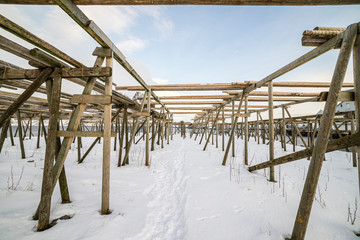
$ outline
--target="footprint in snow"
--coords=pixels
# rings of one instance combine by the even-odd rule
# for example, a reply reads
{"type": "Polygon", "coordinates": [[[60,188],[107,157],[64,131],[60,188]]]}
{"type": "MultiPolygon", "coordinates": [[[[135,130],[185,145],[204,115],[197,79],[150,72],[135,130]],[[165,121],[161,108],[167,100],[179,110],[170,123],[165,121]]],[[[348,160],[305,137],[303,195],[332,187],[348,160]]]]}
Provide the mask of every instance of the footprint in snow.
{"type": "Polygon", "coordinates": [[[235,206],[237,205],[233,206],[234,211],[235,213],[239,213],[243,211],[244,207],[242,206],[235,206]]]}
{"type": "Polygon", "coordinates": [[[215,214],[217,215],[213,215],[208,217],[202,217],[195,219],[198,221],[203,221],[209,219],[215,219],[221,216],[221,214],[215,214]]]}

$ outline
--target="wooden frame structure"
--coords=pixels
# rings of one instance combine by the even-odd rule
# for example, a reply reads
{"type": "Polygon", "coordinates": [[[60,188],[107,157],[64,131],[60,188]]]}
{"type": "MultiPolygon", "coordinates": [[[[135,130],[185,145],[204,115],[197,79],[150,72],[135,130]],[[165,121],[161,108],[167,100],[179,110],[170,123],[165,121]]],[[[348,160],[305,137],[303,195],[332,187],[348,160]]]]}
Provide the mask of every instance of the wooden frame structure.
{"type": "MultiPolygon", "coordinates": [[[[251,172],[266,167],[270,168],[270,181],[275,181],[273,166],[311,156],[311,160],[291,238],[292,240],[304,239],[325,152],[345,147],[358,146],[360,142],[359,134],[360,124],[359,114],[360,104],[360,23],[355,23],[342,30],[329,29],[330,33],[323,34],[324,29],[316,29],[304,34],[303,45],[317,47],[304,55],[261,80],[257,82],[251,82],[199,85],[169,85],[148,86],[127,61],[125,57],[93,21],[89,19],[76,5],[107,4],[136,5],[179,4],[244,5],[336,5],[340,2],[334,0],[300,1],[287,0],[267,1],[237,0],[233,1],[183,0],[172,1],[164,0],[152,1],[108,0],[104,1],[94,0],[6,0],[1,3],[26,4],[57,4],[101,46],[93,51],[96,60],[92,68],[87,67],[4,17],[0,15],[0,26],[37,47],[30,50],[0,36],[0,48],[28,60],[30,65],[39,69],[23,69],[4,61],[0,61],[0,87],[12,89],[17,88],[26,89],[21,95],[7,93],[0,95],[1,109],[0,126],[2,130],[0,138],[0,149],[11,126],[11,117],[17,113],[19,139],[24,159],[22,119],[29,118],[27,125],[31,130],[32,119],[37,117],[46,137],[46,148],[41,200],[34,218],[39,219],[38,230],[44,230],[49,227],[51,195],[58,180],[61,189],[63,202],[70,202],[64,164],[70,145],[76,136],[80,149],[82,137],[97,137],[94,144],[103,138],[103,169],[101,214],[109,214],[109,184],[110,140],[113,136],[111,122],[116,121],[116,134],[119,133],[120,153],[122,152],[124,138],[126,143],[124,159],[119,153],[119,166],[129,164],[129,153],[136,136],[145,124],[142,138],[146,136],[146,150],[145,163],[149,166],[149,151],[153,149],[158,136],[157,144],[164,148],[164,140],[168,142],[174,126],[185,136],[185,123],[173,123],[173,114],[194,114],[193,110],[206,110],[198,113],[194,120],[191,135],[201,135],[199,143],[205,142],[204,152],[216,133],[216,146],[218,147],[219,121],[221,123],[223,159],[221,164],[225,166],[231,148],[234,157],[235,137],[244,136],[245,153],[244,164],[248,165],[248,139],[252,136],[260,142],[260,131],[264,144],[267,137],[269,144],[269,161],[249,168],[251,172]],[[341,48],[331,83],[314,83],[272,82],[277,78],[328,51],[335,48],[341,48]],[[301,131],[296,124],[298,119],[307,122],[308,132],[312,137],[308,144],[302,139],[306,149],[280,158],[274,157],[274,140],[280,134],[282,145],[286,151],[286,121],[293,124],[292,136],[301,135],[301,131]],[[114,59],[142,86],[116,87],[116,90],[145,91],[140,104],[112,90],[112,69],[114,59]],[[313,101],[325,101],[324,113],[320,116],[292,117],[287,108],[292,105],[313,101]],[[215,95],[164,97],[158,97],[153,91],[192,91],[194,90],[223,90],[225,95],[215,95]],[[327,93],[274,92],[273,87],[330,87],[327,93]],[[336,120],[335,111],[338,100],[346,99],[355,102],[355,112],[336,120]],[[83,95],[71,96],[61,92],[62,78],[84,86],[83,95]],[[81,132],[81,117],[87,113],[90,119],[101,120],[98,131],[81,132]],[[354,60],[354,84],[344,84],[343,81],[351,52],[354,60]],[[351,121],[351,135],[343,137],[335,121],[351,121]],[[60,131],[58,119],[67,116],[69,120],[66,131],[60,131]],[[129,139],[128,108],[134,110],[134,119],[129,139]],[[210,107],[177,107],[167,108],[167,105],[210,105],[210,107]],[[274,120],[273,111],[277,108],[282,108],[282,118],[274,120]],[[341,138],[328,142],[333,127],[341,138]],[[46,94],[48,99],[30,97],[34,92],[46,94]],[[267,110],[269,118],[264,121],[259,113],[267,110]],[[252,102],[268,102],[268,106],[260,105],[248,105],[252,102]],[[49,118],[47,137],[43,119],[49,118]],[[229,135],[229,140],[225,148],[225,127],[229,135]],[[256,114],[257,121],[249,121],[250,114],[256,114]],[[160,114],[150,107],[160,105],[160,114]],[[341,92],[342,87],[350,87],[354,90],[341,92]],[[275,106],[274,101],[291,102],[275,106]],[[227,116],[231,118],[231,124],[224,123],[227,116]],[[253,91],[266,86],[268,91],[253,91]],[[123,108],[121,129],[119,114],[123,108]],[[169,110],[185,110],[189,112],[170,112],[169,110]],[[92,91],[96,91],[102,95],[91,95],[92,91]],[[239,118],[245,119],[239,125],[239,118]],[[104,108],[95,107],[100,103],[104,108]],[[318,131],[316,126],[319,121],[320,127],[318,131]],[[178,100],[166,102],[161,100],[178,100]],[[315,134],[318,140],[314,143],[315,134]],[[150,142],[150,127],[152,137],[150,142]],[[178,101],[187,99],[192,101],[178,101]],[[60,136],[64,137],[60,143],[60,136]]],[[[355,162],[357,148],[353,148],[353,165],[360,167],[360,158],[355,162]]],[[[359,4],[357,0],[346,0],[340,4],[359,4]]],[[[291,141],[295,145],[294,136],[291,141]]],[[[91,146],[85,155],[91,151],[91,146]]]]}

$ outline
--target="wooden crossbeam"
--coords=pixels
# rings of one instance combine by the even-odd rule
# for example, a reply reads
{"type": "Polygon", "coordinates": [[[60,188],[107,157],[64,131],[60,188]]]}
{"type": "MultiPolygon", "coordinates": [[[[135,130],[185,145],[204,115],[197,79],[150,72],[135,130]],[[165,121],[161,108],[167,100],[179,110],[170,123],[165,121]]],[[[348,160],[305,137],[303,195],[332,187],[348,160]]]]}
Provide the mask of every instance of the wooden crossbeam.
{"type": "MultiPolygon", "coordinates": [[[[353,5],[360,3],[356,0],[344,0],[340,1],[336,0],[277,0],[275,1],[261,0],[199,0],[74,0],[74,3],[78,5],[240,5],[257,6],[261,5],[268,6],[291,6],[314,5],[353,5]]],[[[51,5],[55,5],[54,0],[3,0],[2,3],[5,4],[12,4],[51,5]]]]}
{"type": "Polygon", "coordinates": [[[81,94],[77,94],[75,95],[74,95],[70,102],[73,103],[83,103],[100,104],[111,104],[112,98],[110,95],[93,95],[81,94]]]}
{"type": "Polygon", "coordinates": [[[136,112],[131,115],[134,117],[145,117],[150,116],[150,112],[136,112]]]}
{"type": "MultiPolygon", "coordinates": [[[[314,5],[353,5],[360,3],[356,0],[341,0],[343,1],[335,0],[277,0],[275,1],[261,0],[199,0],[74,0],[74,3],[78,5],[240,5],[257,6],[261,5],[268,6],[291,6],[314,5]]],[[[2,3],[5,4],[13,4],[50,5],[54,5],[55,0],[3,0],[2,3]]]]}
{"type": "MultiPolygon", "coordinates": [[[[57,131],[57,137],[92,137],[103,137],[104,135],[104,133],[103,132],[95,131],[57,131]]],[[[116,137],[116,132],[112,132],[111,135],[111,137],[116,137]]]]}
{"type": "Polygon", "coordinates": [[[1,115],[0,120],[0,127],[2,127],[11,117],[18,109],[41,85],[49,76],[53,71],[53,69],[51,68],[45,68],[32,84],[14,101],[12,105],[10,105],[6,111],[1,115]]]}
{"type": "MultiPolygon", "coordinates": [[[[313,93],[295,92],[273,92],[273,96],[284,96],[301,97],[314,97],[319,95],[319,93],[313,93]]],[[[252,91],[254,92],[250,92],[249,95],[256,96],[268,96],[268,92],[266,91],[252,91]]],[[[239,94],[239,91],[223,91],[223,93],[226,93],[230,95],[234,95],[239,94]]]]}
{"type": "MultiPolygon", "coordinates": [[[[313,150],[313,146],[311,148],[300,151],[274,159],[273,161],[269,161],[262,163],[249,167],[250,172],[261,169],[266,168],[270,166],[274,166],[294,161],[298,160],[311,156],[313,150]]],[[[360,133],[356,133],[356,134],[351,135],[338,139],[329,142],[327,146],[326,151],[327,152],[335,151],[347,147],[355,146],[360,144],[360,133]]]]}
{"type": "MultiPolygon", "coordinates": [[[[98,67],[94,68],[62,68],[61,74],[63,78],[68,78],[89,77],[110,77],[112,74],[112,69],[108,67],[98,67]]],[[[33,79],[37,78],[40,74],[42,70],[36,69],[18,69],[4,68],[0,68],[0,80],[19,79],[33,79]]],[[[49,76],[53,78],[53,74],[49,76]]]]}
{"type": "MultiPolygon", "coordinates": [[[[225,90],[242,90],[251,86],[257,83],[256,81],[248,81],[244,82],[223,83],[203,84],[184,84],[162,85],[154,85],[148,86],[154,91],[208,91],[212,90],[216,91],[225,90]]],[[[289,87],[300,88],[329,88],[331,83],[321,82],[274,82],[273,85],[275,87],[286,87],[291,88],[289,87]]],[[[140,91],[143,90],[141,86],[117,86],[116,90],[140,91]]],[[[352,87],[355,85],[352,83],[343,83],[343,87],[352,87]]],[[[268,84],[264,83],[260,85],[265,88],[268,84]]]]}

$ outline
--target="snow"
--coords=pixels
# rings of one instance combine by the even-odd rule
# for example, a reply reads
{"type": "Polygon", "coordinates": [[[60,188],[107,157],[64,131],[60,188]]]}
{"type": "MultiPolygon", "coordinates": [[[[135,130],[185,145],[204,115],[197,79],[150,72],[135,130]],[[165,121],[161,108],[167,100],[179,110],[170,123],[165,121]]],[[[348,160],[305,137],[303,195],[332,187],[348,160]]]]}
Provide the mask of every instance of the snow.
{"type": "MultiPolygon", "coordinates": [[[[58,186],[55,189],[52,200],[51,219],[57,218],[67,214],[74,216],[68,220],[59,220],[55,226],[43,232],[35,232],[36,223],[31,218],[36,209],[40,196],[45,144],[43,141],[40,149],[36,149],[36,138],[25,140],[27,159],[21,159],[18,138],[15,139],[16,146],[12,146],[7,138],[0,156],[0,239],[68,239],[84,239],[88,240],[103,239],[125,239],[129,240],[152,239],[176,240],[181,239],[197,240],[202,239],[283,239],[291,234],[309,162],[305,159],[275,167],[277,183],[268,182],[268,171],[261,170],[250,173],[243,164],[243,142],[240,138],[236,140],[236,158],[228,158],[227,166],[221,166],[223,155],[219,141],[220,149],[211,144],[203,152],[203,145],[189,138],[183,139],[177,135],[163,149],[156,145],[155,151],[151,153],[151,164],[149,168],[144,166],[144,140],[134,146],[130,156],[130,165],[117,168],[118,152],[112,151],[111,160],[111,175],[110,206],[113,213],[100,216],[102,145],[98,143],[82,164],[77,164],[77,155],[76,142],[72,146],[65,164],[71,200],[70,204],[62,204],[58,186]],[[19,183],[15,190],[8,189],[15,186],[19,183]]],[[[359,239],[354,233],[360,230],[360,219],[356,220],[354,226],[348,221],[348,205],[353,214],[358,195],[358,182],[357,169],[352,167],[351,153],[336,151],[326,155],[305,239],[359,239]]],[[[250,138],[249,147],[249,161],[251,165],[268,160],[268,145],[258,144],[250,138]]],[[[275,157],[293,152],[284,152],[279,143],[275,142],[275,157]]],[[[82,155],[92,142],[93,138],[83,139],[82,155]]]]}

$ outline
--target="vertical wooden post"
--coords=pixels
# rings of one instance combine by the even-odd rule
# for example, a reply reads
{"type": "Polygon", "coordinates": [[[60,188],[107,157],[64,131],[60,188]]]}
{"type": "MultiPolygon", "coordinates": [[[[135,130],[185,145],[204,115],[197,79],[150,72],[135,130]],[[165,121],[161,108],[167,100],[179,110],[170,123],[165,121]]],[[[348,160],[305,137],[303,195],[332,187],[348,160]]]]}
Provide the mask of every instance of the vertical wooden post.
{"type": "MultiPolygon", "coordinates": [[[[104,104],[104,124],[103,155],[102,178],[102,195],[101,210],[101,214],[110,214],[109,203],[110,177],[110,165],[111,143],[111,104],[104,104]]],[[[105,86],[105,90],[104,94],[111,96],[112,94],[112,76],[106,78],[105,86]]],[[[111,67],[112,69],[113,64],[113,60],[112,56],[106,56],[106,67],[111,67]]]]}
{"type": "MultiPolygon", "coordinates": [[[[232,104],[232,114],[231,121],[233,130],[230,131],[233,131],[234,130],[235,132],[236,124],[234,124],[235,120],[234,122],[234,117],[235,111],[234,113],[235,108],[234,110],[235,104],[234,106],[235,102],[233,99],[232,104]]],[[[232,141],[231,139],[232,145],[232,157],[235,157],[235,136],[234,134],[230,137],[232,137],[232,141]]]]}
{"type": "Polygon", "coordinates": [[[37,148],[40,148],[40,144],[41,130],[41,121],[42,115],[40,115],[39,118],[38,129],[37,144],[37,148]]]}
{"type": "MultiPolygon", "coordinates": [[[[359,31],[354,45],[353,52],[353,68],[355,99],[354,103],[355,107],[356,130],[356,132],[360,132],[360,40],[359,33],[360,35],[359,31]]],[[[358,179],[359,189],[360,187],[360,145],[358,145],[357,147],[356,145],[357,155],[358,179]]]]}
{"type": "Polygon", "coordinates": [[[18,125],[19,141],[20,141],[21,155],[22,159],[23,159],[27,158],[25,156],[25,151],[23,141],[22,127],[21,122],[21,115],[20,110],[17,111],[18,125]]]}
{"type": "MultiPolygon", "coordinates": [[[[248,148],[249,134],[248,117],[247,118],[248,110],[248,94],[247,94],[244,96],[245,100],[244,106],[245,108],[245,132],[244,149],[244,164],[247,165],[248,165],[248,148]]],[[[242,131],[243,133],[243,128],[242,131]]]]}
{"type": "Polygon", "coordinates": [[[331,83],[327,100],[324,108],[324,112],[321,121],[318,137],[314,147],[302,195],[297,214],[291,238],[293,240],[300,240],[304,239],[311,210],[320,174],[327,146],[331,128],[335,113],[338,98],[344,78],[351,53],[357,33],[357,24],[351,24],[346,31],[342,43],[341,48],[331,83]]]}
{"type": "Polygon", "coordinates": [[[0,152],[1,152],[3,145],[4,142],[6,137],[7,137],[7,132],[10,124],[11,118],[10,119],[6,121],[4,125],[2,126],[0,138],[0,152]]]}
{"type": "Polygon", "coordinates": [[[256,116],[257,118],[256,122],[257,134],[256,132],[257,136],[257,141],[259,145],[260,143],[260,131],[259,116],[259,112],[256,112],[256,116]]]}
{"type": "Polygon", "coordinates": [[[81,159],[81,144],[80,139],[82,138],[78,137],[77,138],[77,149],[78,163],[80,163],[81,159]]]}
{"type": "MultiPolygon", "coordinates": [[[[128,152],[128,148],[129,148],[128,144],[129,140],[129,133],[128,118],[128,114],[127,110],[128,106],[126,104],[124,108],[124,113],[123,117],[125,132],[125,152],[128,152]]],[[[125,162],[125,158],[122,165],[129,164],[129,162],[127,158],[126,161],[128,162],[125,162]]]]}
{"type": "MultiPolygon", "coordinates": [[[[224,167],[226,164],[226,163],[228,155],[232,141],[233,140],[234,140],[235,127],[237,123],[238,119],[238,117],[235,117],[234,122],[232,123],[230,136],[225,152],[222,164],[224,167]]],[[[243,102],[244,96],[242,93],[238,109],[238,113],[240,113],[242,104],[243,102]]]]}
{"type": "Polygon", "coordinates": [[[118,126],[119,126],[118,120],[118,116],[115,121],[115,128],[114,126],[115,130],[115,134],[116,132],[114,139],[114,144],[113,151],[116,151],[117,141],[117,137],[119,130],[118,126]]]}
{"type": "Polygon", "coordinates": [[[226,150],[225,149],[225,119],[224,110],[224,106],[222,109],[222,151],[226,150]]]}
{"type": "Polygon", "coordinates": [[[44,165],[42,185],[41,196],[39,207],[39,213],[38,230],[41,231],[46,229],[49,227],[50,211],[51,206],[53,165],[55,156],[56,148],[56,139],[58,123],[57,121],[59,113],[60,98],[61,90],[61,68],[55,68],[54,73],[54,77],[52,89],[51,94],[51,105],[49,106],[49,110],[50,114],[48,128],[48,135],[46,144],[46,148],[44,165]]]}
{"type": "Polygon", "coordinates": [[[146,151],[145,162],[145,166],[150,166],[149,157],[150,147],[149,143],[150,133],[150,104],[151,94],[151,90],[150,88],[148,92],[147,90],[147,111],[149,115],[149,116],[146,117],[146,151]]]}
{"type": "Polygon", "coordinates": [[[171,140],[173,140],[173,114],[171,114],[171,140]]]}
{"type": "MultiPolygon", "coordinates": [[[[128,141],[127,142],[126,152],[124,157],[123,164],[121,165],[129,164],[129,155],[132,143],[135,141],[135,137],[139,120],[139,116],[138,118],[137,116],[135,120],[133,120],[132,133],[130,137],[130,140],[128,141]]],[[[146,98],[143,98],[140,109],[140,112],[142,112],[144,107],[145,99],[146,98]]]]}
{"type": "MultiPolygon", "coordinates": [[[[353,167],[357,167],[357,163],[356,156],[357,146],[350,147],[352,148],[352,153],[353,167]]],[[[351,117],[351,133],[352,135],[356,133],[355,125],[355,121],[354,114],[353,112],[350,113],[351,117]]]]}
{"type": "Polygon", "coordinates": [[[155,149],[155,140],[156,136],[155,127],[155,116],[152,116],[152,126],[151,128],[152,132],[151,147],[151,151],[154,151],[155,149]]]}
{"type": "Polygon", "coordinates": [[[165,111],[164,107],[162,107],[162,113],[163,111],[162,117],[162,121],[161,136],[161,148],[164,148],[164,138],[165,126],[165,122],[166,118],[165,111]]]}
{"type": "Polygon", "coordinates": [[[218,148],[218,133],[219,131],[218,126],[218,122],[216,118],[215,122],[216,126],[216,148],[218,148]]]}
{"type": "MultiPolygon", "coordinates": [[[[274,159],[274,128],[273,109],[273,84],[271,80],[268,84],[268,93],[269,103],[268,101],[269,109],[269,153],[269,161],[273,161],[274,159]]],[[[269,181],[275,182],[274,171],[274,166],[270,166],[270,177],[269,181]]]]}
{"type": "Polygon", "coordinates": [[[30,118],[29,122],[30,120],[29,133],[29,139],[31,139],[32,133],[32,117],[30,117],[30,118]]]}
{"type": "Polygon", "coordinates": [[[14,141],[12,129],[11,120],[10,118],[9,125],[9,133],[11,141],[11,145],[14,146],[15,146],[14,141]]]}

